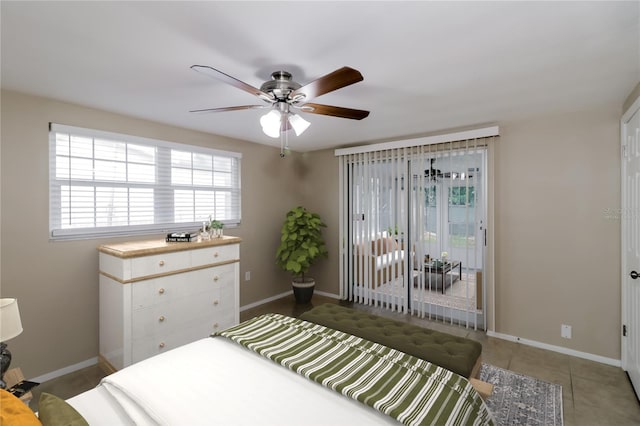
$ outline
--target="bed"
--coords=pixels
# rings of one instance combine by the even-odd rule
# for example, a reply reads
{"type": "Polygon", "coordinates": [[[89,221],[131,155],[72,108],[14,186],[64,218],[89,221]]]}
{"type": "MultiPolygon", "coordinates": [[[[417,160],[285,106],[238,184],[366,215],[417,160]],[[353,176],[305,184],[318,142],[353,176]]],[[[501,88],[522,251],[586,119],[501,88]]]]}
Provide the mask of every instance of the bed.
{"type": "Polygon", "coordinates": [[[317,324],[277,314],[266,314],[244,322],[227,330],[135,364],[104,378],[96,388],[67,400],[91,425],[185,425],[225,424],[242,425],[301,425],[356,424],[378,425],[399,424],[494,424],[493,417],[479,395],[464,377],[425,361],[379,344],[317,324]]]}

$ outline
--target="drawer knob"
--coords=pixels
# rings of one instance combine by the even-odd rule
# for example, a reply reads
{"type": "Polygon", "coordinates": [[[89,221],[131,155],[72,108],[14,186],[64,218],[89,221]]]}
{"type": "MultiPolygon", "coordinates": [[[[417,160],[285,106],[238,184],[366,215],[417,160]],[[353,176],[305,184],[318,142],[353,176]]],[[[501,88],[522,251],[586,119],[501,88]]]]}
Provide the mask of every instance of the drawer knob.
{"type": "Polygon", "coordinates": [[[165,289],[164,288],[160,288],[158,291],[159,294],[163,294],[165,293],[165,289]]]}
{"type": "Polygon", "coordinates": [[[219,325],[218,323],[214,323],[213,326],[214,329],[216,329],[220,326],[219,325]]]}
{"type": "Polygon", "coordinates": [[[219,303],[219,301],[218,300],[214,300],[213,303],[213,304],[217,306],[219,303]]]}
{"type": "Polygon", "coordinates": [[[163,348],[165,347],[165,343],[164,342],[160,342],[159,346],[158,344],[159,348],[163,348]]]}
{"type": "Polygon", "coordinates": [[[213,280],[215,281],[213,282],[217,282],[219,280],[219,276],[214,276],[213,280]]]}
{"type": "Polygon", "coordinates": [[[164,266],[165,264],[164,260],[160,260],[159,262],[159,266],[164,266]]]}
{"type": "Polygon", "coordinates": [[[163,322],[165,319],[165,317],[164,316],[160,316],[159,318],[159,322],[163,322]]]}
{"type": "Polygon", "coordinates": [[[214,252],[214,256],[213,254],[214,258],[215,258],[219,257],[219,253],[218,252],[214,252]]]}

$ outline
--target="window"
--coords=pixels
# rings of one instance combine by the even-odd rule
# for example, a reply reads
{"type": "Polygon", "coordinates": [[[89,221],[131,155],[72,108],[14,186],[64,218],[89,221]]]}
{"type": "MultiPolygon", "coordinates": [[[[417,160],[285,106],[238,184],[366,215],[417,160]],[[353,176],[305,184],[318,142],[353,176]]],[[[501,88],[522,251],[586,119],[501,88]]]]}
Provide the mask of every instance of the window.
{"type": "Polygon", "coordinates": [[[62,125],[51,124],[50,135],[50,237],[54,239],[66,239],[151,233],[170,230],[195,230],[211,217],[229,225],[240,224],[240,172],[241,154],[62,125]]]}
{"type": "Polygon", "coordinates": [[[475,207],[475,188],[472,186],[467,187],[465,186],[453,186],[449,188],[449,206],[464,206],[475,207]],[[466,195],[468,190],[468,196],[466,195]]]}
{"type": "Polygon", "coordinates": [[[451,249],[456,248],[475,247],[477,222],[475,222],[476,214],[475,205],[476,207],[476,195],[474,186],[452,186],[449,188],[448,211],[449,235],[449,244],[451,249]]]}

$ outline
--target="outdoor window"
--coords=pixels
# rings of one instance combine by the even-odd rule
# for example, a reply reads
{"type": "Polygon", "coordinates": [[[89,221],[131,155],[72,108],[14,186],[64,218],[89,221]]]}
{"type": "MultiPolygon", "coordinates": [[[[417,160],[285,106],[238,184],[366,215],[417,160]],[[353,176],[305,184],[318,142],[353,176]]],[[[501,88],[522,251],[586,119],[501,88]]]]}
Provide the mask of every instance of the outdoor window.
{"type": "Polygon", "coordinates": [[[241,154],[131,136],[55,124],[51,124],[50,135],[50,237],[54,239],[66,239],[151,233],[180,230],[195,230],[211,217],[229,225],[240,224],[240,172],[241,154]]]}
{"type": "Polygon", "coordinates": [[[475,188],[472,186],[467,187],[465,186],[452,186],[449,190],[449,206],[464,206],[475,207],[475,188]]]}
{"type": "Polygon", "coordinates": [[[451,186],[449,189],[448,212],[449,234],[449,241],[450,247],[462,248],[475,246],[476,230],[477,224],[471,219],[476,217],[476,213],[475,209],[476,201],[475,186],[451,186]]]}

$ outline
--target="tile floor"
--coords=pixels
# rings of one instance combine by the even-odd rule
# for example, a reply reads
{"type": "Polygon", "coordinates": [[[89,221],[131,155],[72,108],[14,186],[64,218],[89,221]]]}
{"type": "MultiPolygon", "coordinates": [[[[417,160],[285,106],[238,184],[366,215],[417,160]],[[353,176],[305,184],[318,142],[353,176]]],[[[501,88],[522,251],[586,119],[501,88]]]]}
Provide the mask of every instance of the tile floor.
{"type": "MultiPolygon", "coordinates": [[[[583,359],[486,336],[483,332],[474,331],[436,322],[384,311],[375,308],[353,305],[358,309],[362,309],[370,312],[480,341],[483,346],[483,362],[543,380],[561,384],[563,389],[564,426],[607,426],[640,425],[640,405],[624,372],[618,368],[583,359]]],[[[105,374],[97,365],[43,383],[33,391],[34,397],[29,406],[37,412],[37,401],[41,391],[49,392],[64,398],[68,398],[94,387],[105,374]]],[[[324,303],[341,303],[337,300],[315,294],[312,303],[308,305],[296,305],[293,296],[277,300],[241,313],[241,321],[263,313],[275,312],[293,316],[297,316],[316,305],[324,303]]]]}

